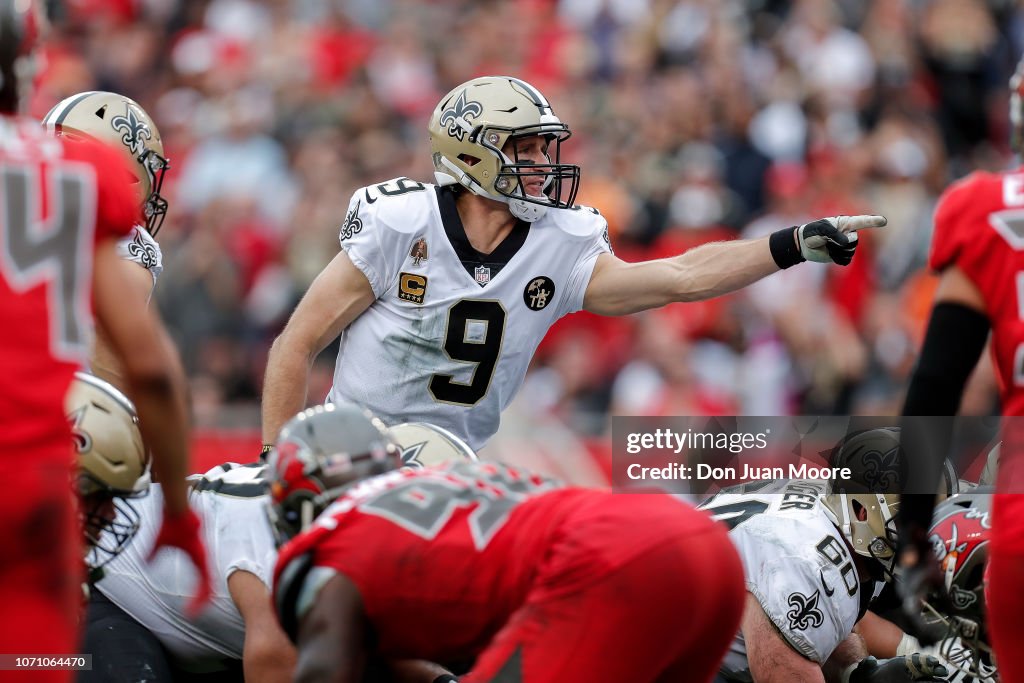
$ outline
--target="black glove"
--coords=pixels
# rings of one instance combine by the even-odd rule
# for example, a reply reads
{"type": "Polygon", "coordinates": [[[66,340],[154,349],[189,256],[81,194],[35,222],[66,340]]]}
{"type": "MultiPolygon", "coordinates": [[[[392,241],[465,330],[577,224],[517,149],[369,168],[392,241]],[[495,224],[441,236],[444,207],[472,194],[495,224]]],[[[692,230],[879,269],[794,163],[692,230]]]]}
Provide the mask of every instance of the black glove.
{"type": "Polygon", "coordinates": [[[872,657],[868,657],[857,664],[856,668],[843,676],[844,683],[903,683],[911,681],[943,681],[948,675],[948,670],[936,656],[914,653],[906,657],[902,656],[879,661],[872,657]]]}
{"type": "Polygon", "coordinates": [[[925,530],[915,524],[901,526],[898,536],[897,547],[898,577],[895,583],[896,592],[899,598],[901,610],[905,619],[904,630],[914,637],[925,647],[935,644],[945,635],[945,629],[929,623],[923,617],[923,602],[926,598],[935,609],[944,614],[949,614],[952,607],[945,590],[944,579],[925,530]]]}
{"type": "Polygon", "coordinates": [[[819,219],[796,228],[796,238],[801,254],[806,260],[824,263],[833,262],[840,265],[848,265],[852,260],[857,244],[857,231],[861,229],[883,227],[888,222],[883,216],[862,215],[860,216],[841,216],[819,219]]]}
{"type": "Polygon", "coordinates": [[[857,230],[884,227],[888,222],[883,216],[869,215],[858,216],[839,216],[819,219],[803,225],[778,231],[771,235],[769,245],[773,258],[780,269],[785,269],[804,261],[827,263],[833,262],[840,265],[847,265],[851,262],[858,243],[857,230]]]}

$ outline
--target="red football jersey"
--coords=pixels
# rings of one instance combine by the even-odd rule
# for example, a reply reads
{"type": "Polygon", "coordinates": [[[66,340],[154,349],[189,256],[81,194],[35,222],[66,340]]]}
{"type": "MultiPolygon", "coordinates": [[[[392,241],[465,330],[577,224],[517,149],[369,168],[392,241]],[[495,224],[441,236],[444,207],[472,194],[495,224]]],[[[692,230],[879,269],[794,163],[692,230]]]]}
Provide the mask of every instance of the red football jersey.
{"type": "Polygon", "coordinates": [[[50,135],[34,120],[0,117],[0,385],[0,412],[3,422],[0,432],[0,458],[15,457],[71,457],[71,434],[64,415],[64,398],[75,371],[86,361],[92,344],[92,275],[95,244],[128,233],[139,215],[139,205],[130,183],[132,176],[116,152],[95,141],[72,141],[50,135]]]}
{"type": "MultiPolygon", "coordinates": [[[[602,512],[613,494],[606,491],[559,487],[555,482],[495,463],[462,463],[437,468],[398,471],[368,481],[342,498],[320,516],[312,528],[282,548],[275,573],[275,591],[279,597],[293,592],[281,583],[284,568],[304,554],[311,553],[314,567],[329,567],[347,576],[358,588],[377,639],[377,652],[384,657],[412,657],[440,661],[464,660],[476,656],[524,602],[539,573],[559,577],[560,583],[546,588],[569,591],[629,562],[640,552],[664,542],[663,528],[628,527],[629,544],[615,543],[622,527],[607,524],[602,512]],[[564,541],[572,545],[573,561],[552,549],[564,541]],[[586,534],[572,534],[586,528],[586,534]]],[[[707,518],[695,514],[695,520],[707,527],[707,518]]],[[[659,496],[636,496],[653,500],[659,496]]]]}
{"type": "Polygon", "coordinates": [[[930,258],[930,266],[938,272],[950,266],[959,267],[977,287],[984,298],[987,316],[992,326],[992,349],[1000,386],[1003,414],[1008,415],[1024,415],[1024,168],[999,174],[976,172],[950,186],[940,199],[935,214],[935,230],[930,258]]]}

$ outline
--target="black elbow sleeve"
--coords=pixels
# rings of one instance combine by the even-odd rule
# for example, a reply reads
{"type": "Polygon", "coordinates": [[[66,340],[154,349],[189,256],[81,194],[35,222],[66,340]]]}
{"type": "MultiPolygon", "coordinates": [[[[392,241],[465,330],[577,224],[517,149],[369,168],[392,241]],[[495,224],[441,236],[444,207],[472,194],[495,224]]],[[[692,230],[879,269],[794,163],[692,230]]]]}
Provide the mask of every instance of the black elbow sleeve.
{"type": "Polygon", "coordinates": [[[985,346],[990,326],[989,321],[984,313],[959,303],[941,302],[932,311],[920,357],[912,377],[903,409],[903,414],[912,416],[955,415],[958,410],[963,389],[985,346]]]}

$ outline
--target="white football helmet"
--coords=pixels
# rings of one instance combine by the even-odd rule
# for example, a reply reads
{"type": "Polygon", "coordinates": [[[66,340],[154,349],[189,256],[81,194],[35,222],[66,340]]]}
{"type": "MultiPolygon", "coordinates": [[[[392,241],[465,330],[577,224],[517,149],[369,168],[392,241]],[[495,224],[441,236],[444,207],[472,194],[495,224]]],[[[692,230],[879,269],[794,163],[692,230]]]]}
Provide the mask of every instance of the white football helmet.
{"type": "Polygon", "coordinates": [[[435,109],[429,124],[430,141],[436,180],[439,185],[461,184],[475,194],[507,203],[512,214],[520,220],[533,222],[541,218],[549,208],[572,208],[581,177],[579,165],[561,163],[560,144],[571,136],[571,131],[553,112],[548,100],[533,86],[516,78],[501,76],[475,78],[460,85],[444,96],[435,109]],[[510,157],[505,150],[506,143],[522,137],[544,136],[549,144],[543,164],[536,160],[520,161],[513,143],[510,157]],[[543,194],[528,195],[521,180],[531,176],[544,176],[543,194]]]}
{"type": "Polygon", "coordinates": [[[142,107],[130,98],[111,92],[93,91],[76,94],[65,99],[52,108],[43,119],[43,125],[50,131],[66,136],[85,135],[99,140],[118,150],[128,163],[138,186],[137,191],[146,222],[145,228],[152,236],[157,233],[166,215],[168,204],[160,192],[169,161],[165,156],[160,132],[151,118],[142,107]]]}
{"type": "Polygon", "coordinates": [[[88,559],[90,566],[96,569],[110,561],[130,542],[138,528],[140,517],[130,499],[146,495],[150,482],[150,457],[144,446],[134,407],[128,398],[107,382],[83,372],[78,371],[66,397],[65,410],[72,432],[78,463],[78,491],[82,500],[83,529],[89,554],[88,559]]]}

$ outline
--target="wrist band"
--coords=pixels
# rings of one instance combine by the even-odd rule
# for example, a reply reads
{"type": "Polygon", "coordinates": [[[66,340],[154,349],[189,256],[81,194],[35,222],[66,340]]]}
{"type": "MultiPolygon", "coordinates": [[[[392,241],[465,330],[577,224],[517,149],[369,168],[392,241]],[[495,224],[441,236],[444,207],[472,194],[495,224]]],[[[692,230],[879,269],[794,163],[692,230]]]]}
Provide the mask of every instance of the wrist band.
{"type": "Polygon", "coordinates": [[[260,459],[265,461],[267,454],[274,448],[273,444],[263,444],[260,454],[260,459]]]}
{"type": "Polygon", "coordinates": [[[772,257],[780,269],[786,269],[806,260],[801,253],[795,237],[795,226],[771,233],[769,244],[772,257]]]}

